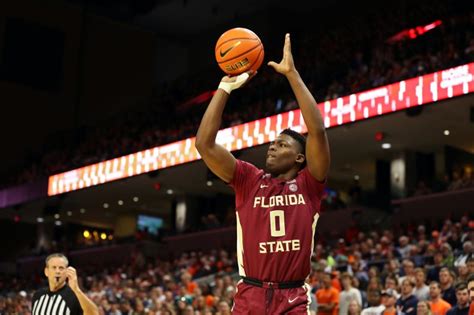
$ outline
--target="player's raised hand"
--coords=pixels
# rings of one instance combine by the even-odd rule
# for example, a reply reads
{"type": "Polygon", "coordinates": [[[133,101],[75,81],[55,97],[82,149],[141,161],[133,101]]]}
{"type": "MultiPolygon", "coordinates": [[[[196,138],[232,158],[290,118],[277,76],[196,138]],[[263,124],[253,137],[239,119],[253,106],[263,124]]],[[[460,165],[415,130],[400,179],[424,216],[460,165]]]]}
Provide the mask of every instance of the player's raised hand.
{"type": "Polygon", "coordinates": [[[273,61],[268,62],[268,65],[272,67],[279,73],[286,75],[292,72],[296,71],[291,50],[291,46],[290,35],[288,32],[285,36],[285,39],[283,51],[283,55],[282,59],[279,64],[273,61]]]}
{"type": "Polygon", "coordinates": [[[256,71],[250,70],[236,76],[230,76],[228,75],[223,77],[219,86],[222,89],[229,94],[230,94],[230,92],[243,86],[254,77],[257,73],[256,71]]]}
{"type": "Polygon", "coordinates": [[[74,291],[78,289],[79,289],[77,275],[76,269],[73,267],[68,267],[66,271],[66,275],[68,280],[68,283],[72,290],[74,291]]]}

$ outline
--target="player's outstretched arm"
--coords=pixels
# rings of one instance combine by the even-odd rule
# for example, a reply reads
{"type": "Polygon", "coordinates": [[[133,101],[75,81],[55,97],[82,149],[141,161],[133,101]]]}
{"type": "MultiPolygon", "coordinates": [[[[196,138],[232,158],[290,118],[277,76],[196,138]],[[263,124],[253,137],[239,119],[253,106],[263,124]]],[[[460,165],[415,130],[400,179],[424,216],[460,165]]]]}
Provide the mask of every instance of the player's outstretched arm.
{"type": "Polygon", "coordinates": [[[232,180],[235,168],[236,161],[233,155],[226,149],[222,146],[216,143],[216,139],[217,133],[221,124],[223,110],[232,90],[236,89],[243,85],[256,74],[253,72],[247,72],[235,77],[231,77],[227,76],[222,79],[219,87],[208,106],[201,122],[197,133],[195,146],[206,164],[213,173],[224,181],[228,183],[232,180]]]}
{"type": "Polygon", "coordinates": [[[283,52],[283,57],[280,63],[271,61],[267,64],[273,67],[276,71],[286,76],[295,95],[302,113],[302,115],[308,130],[308,134],[306,144],[306,158],[309,171],[317,180],[322,181],[326,179],[330,164],[330,154],[329,145],[322,116],[318,108],[315,100],[311,93],[306,86],[295,67],[291,50],[290,34],[286,34],[283,52]]]}

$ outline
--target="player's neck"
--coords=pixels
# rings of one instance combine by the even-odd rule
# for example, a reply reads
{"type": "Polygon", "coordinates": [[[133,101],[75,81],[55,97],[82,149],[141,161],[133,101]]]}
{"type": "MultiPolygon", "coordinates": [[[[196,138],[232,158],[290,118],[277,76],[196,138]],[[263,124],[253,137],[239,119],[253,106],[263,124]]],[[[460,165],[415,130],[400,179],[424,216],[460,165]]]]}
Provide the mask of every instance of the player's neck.
{"type": "Polygon", "coordinates": [[[278,174],[272,174],[272,177],[277,179],[286,180],[290,180],[294,179],[297,175],[299,171],[299,169],[298,169],[293,168],[284,173],[278,174]]]}

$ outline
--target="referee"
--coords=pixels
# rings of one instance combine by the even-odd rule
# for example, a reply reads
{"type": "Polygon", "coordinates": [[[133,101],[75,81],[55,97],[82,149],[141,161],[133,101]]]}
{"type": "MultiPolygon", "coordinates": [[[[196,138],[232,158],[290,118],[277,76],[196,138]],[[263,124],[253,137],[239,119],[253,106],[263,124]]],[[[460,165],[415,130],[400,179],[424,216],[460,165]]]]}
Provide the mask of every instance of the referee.
{"type": "Polygon", "coordinates": [[[38,290],[34,295],[32,301],[32,315],[99,315],[98,307],[79,289],[76,271],[73,267],[68,267],[68,261],[67,257],[59,253],[55,253],[48,256],[45,261],[45,267],[44,271],[47,278],[49,286],[38,290]]]}

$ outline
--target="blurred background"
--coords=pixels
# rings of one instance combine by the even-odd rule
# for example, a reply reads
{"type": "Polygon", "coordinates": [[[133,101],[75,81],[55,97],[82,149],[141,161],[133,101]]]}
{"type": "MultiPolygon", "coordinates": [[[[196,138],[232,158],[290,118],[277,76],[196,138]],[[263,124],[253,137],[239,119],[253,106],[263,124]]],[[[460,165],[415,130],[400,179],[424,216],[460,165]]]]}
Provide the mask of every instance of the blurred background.
{"type": "MultiPolygon", "coordinates": [[[[442,283],[443,295],[474,272],[473,250],[474,232],[474,4],[466,1],[393,1],[378,4],[338,0],[327,2],[244,0],[238,2],[179,0],[106,1],[95,0],[43,1],[21,0],[0,2],[0,85],[2,162],[0,166],[0,314],[29,314],[32,292],[44,285],[44,257],[53,252],[64,252],[78,271],[84,289],[105,314],[228,314],[238,279],[235,254],[235,215],[233,191],[211,173],[194,152],[193,140],[205,109],[223,74],[215,62],[214,49],[218,36],[232,27],[246,27],[258,34],[265,48],[265,62],[249,86],[234,93],[224,113],[222,128],[229,128],[218,137],[238,157],[262,167],[270,135],[267,128],[298,119],[297,105],[286,80],[265,65],[269,60],[280,61],[285,32],[291,32],[295,64],[325,114],[332,156],[331,168],[323,203],[323,214],[316,230],[313,270],[309,278],[315,300],[323,271],[331,272],[334,287],[344,291],[339,275],[349,272],[354,285],[361,293],[360,309],[371,306],[366,296],[370,290],[393,289],[400,293],[400,277],[413,276],[415,266],[425,274],[424,284],[439,279],[439,271],[446,266],[450,272],[450,283],[442,283]]],[[[317,302],[310,307],[316,314],[317,302]]]]}

